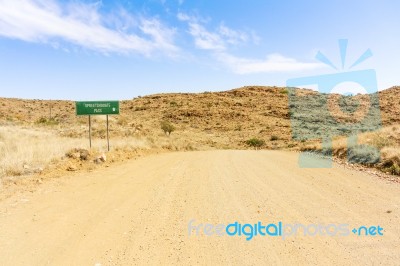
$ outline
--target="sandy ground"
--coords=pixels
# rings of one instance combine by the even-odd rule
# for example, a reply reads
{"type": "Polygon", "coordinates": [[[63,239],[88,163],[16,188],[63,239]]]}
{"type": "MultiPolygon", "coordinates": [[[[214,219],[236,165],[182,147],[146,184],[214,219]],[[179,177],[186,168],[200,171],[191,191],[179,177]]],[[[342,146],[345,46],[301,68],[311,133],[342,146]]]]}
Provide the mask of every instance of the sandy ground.
{"type": "Polygon", "coordinates": [[[330,169],[301,169],[297,167],[298,154],[279,151],[211,151],[207,152],[191,152],[154,155],[101,171],[67,177],[44,183],[36,191],[19,194],[0,202],[0,265],[215,265],[227,264],[236,265],[400,265],[400,185],[338,166],[330,169]],[[189,232],[188,225],[193,218],[192,224],[228,224],[235,221],[242,223],[281,223],[326,224],[349,224],[350,229],[361,226],[382,226],[383,236],[359,236],[350,232],[349,236],[305,236],[301,233],[284,239],[279,236],[256,236],[248,242],[244,236],[207,236],[201,231],[196,237],[196,230],[189,232]]]}

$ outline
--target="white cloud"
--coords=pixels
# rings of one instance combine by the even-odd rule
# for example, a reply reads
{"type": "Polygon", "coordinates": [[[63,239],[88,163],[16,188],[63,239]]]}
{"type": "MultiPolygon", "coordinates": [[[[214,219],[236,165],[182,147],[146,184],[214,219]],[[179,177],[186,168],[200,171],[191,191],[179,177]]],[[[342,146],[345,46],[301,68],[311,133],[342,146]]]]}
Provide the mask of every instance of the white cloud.
{"type": "Polygon", "coordinates": [[[180,21],[187,22],[189,27],[189,34],[193,37],[196,48],[207,50],[225,50],[229,48],[229,46],[234,46],[246,43],[253,39],[253,33],[251,36],[243,31],[235,30],[228,27],[223,23],[222,23],[213,31],[206,29],[205,25],[209,20],[202,18],[188,15],[184,13],[178,13],[177,17],[180,21]]]}
{"type": "Polygon", "coordinates": [[[234,45],[237,45],[241,43],[245,43],[249,41],[249,35],[241,31],[237,31],[230,28],[224,25],[222,22],[218,29],[218,32],[223,39],[224,39],[226,43],[234,45]]]}
{"type": "Polygon", "coordinates": [[[154,42],[153,44],[155,48],[159,48],[160,50],[171,51],[176,51],[177,47],[173,44],[173,38],[175,34],[175,30],[174,29],[170,29],[161,24],[160,20],[154,19],[143,19],[140,28],[142,32],[152,37],[152,38],[154,42]]]}
{"type": "Polygon", "coordinates": [[[188,21],[192,19],[191,17],[184,13],[179,12],[177,15],[177,18],[182,21],[188,21]]]}
{"type": "MultiPolygon", "coordinates": [[[[138,53],[146,55],[150,55],[156,51],[160,51],[169,55],[176,53],[178,49],[173,42],[174,30],[162,25],[161,22],[153,18],[148,19],[144,18],[140,19],[135,33],[113,28],[104,23],[105,18],[99,11],[99,4],[86,4],[74,2],[67,4],[63,4],[54,0],[20,0],[16,1],[0,0],[0,35],[5,37],[40,43],[50,43],[56,40],[63,40],[89,49],[106,53],[112,52],[121,53],[138,53]]],[[[121,25],[132,24],[128,21],[125,23],[121,22],[121,25]]]]}
{"type": "Polygon", "coordinates": [[[220,23],[219,27],[216,30],[212,31],[206,29],[205,25],[207,21],[182,13],[178,13],[177,17],[180,20],[188,23],[189,28],[189,32],[192,37],[197,48],[210,51],[210,55],[223,65],[235,73],[240,74],[262,73],[283,72],[303,71],[316,69],[322,67],[322,65],[318,63],[299,62],[295,59],[286,57],[279,54],[270,54],[264,59],[254,59],[238,57],[233,55],[229,52],[229,49],[236,46],[248,43],[258,44],[260,39],[254,31],[249,31],[249,33],[227,27],[224,23],[220,23]]]}
{"type": "Polygon", "coordinates": [[[271,54],[267,56],[265,60],[252,59],[236,57],[227,53],[216,53],[215,55],[220,62],[230,69],[235,73],[240,74],[262,73],[285,72],[290,72],[310,70],[317,69],[323,67],[323,65],[319,63],[312,63],[300,62],[292,58],[285,57],[279,54],[271,54]]]}
{"type": "Polygon", "coordinates": [[[193,36],[196,47],[201,49],[208,50],[224,50],[225,48],[225,44],[221,37],[218,34],[207,31],[203,26],[198,23],[193,22],[189,22],[189,33],[193,36]]]}

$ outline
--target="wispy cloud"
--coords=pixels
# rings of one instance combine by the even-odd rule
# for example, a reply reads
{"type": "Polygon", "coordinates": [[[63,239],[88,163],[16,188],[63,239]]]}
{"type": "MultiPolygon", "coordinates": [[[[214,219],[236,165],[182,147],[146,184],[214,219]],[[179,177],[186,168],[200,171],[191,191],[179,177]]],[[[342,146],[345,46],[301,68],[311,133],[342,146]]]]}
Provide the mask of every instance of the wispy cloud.
{"type": "Polygon", "coordinates": [[[189,29],[190,34],[194,37],[194,40],[196,47],[201,49],[208,50],[224,50],[225,48],[225,44],[223,40],[219,34],[213,33],[208,31],[201,25],[197,23],[195,23],[189,22],[190,30],[189,29]]]}
{"type": "Polygon", "coordinates": [[[231,45],[238,45],[249,42],[249,41],[254,39],[255,35],[254,32],[250,35],[245,32],[237,30],[232,29],[228,27],[222,22],[214,31],[207,30],[204,24],[208,21],[198,17],[188,15],[184,13],[178,13],[177,18],[181,21],[187,22],[189,27],[189,31],[188,31],[193,38],[196,47],[200,49],[209,50],[218,50],[220,51],[225,50],[231,45]]]}
{"type": "Polygon", "coordinates": [[[210,51],[210,55],[214,57],[221,64],[235,73],[240,74],[263,73],[304,71],[322,68],[322,64],[317,63],[301,62],[293,58],[286,57],[279,54],[273,54],[267,55],[265,59],[258,59],[238,57],[229,52],[230,48],[246,44],[257,44],[260,40],[258,36],[252,31],[248,32],[237,30],[230,28],[221,22],[215,30],[208,30],[206,27],[207,21],[194,16],[190,16],[184,13],[178,13],[178,19],[188,23],[189,32],[192,37],[197,48],[210,51]]]}
{"type": "Polygon", "coordinates": [[[54,43],[54,41],[61,40],[89,49],[105,53],[137,53],[146,55],[150,55],[155,52],[160,52],[170,55],[174,55],[179,49],[174,43],[174,38],[175,30],[164,25],[157,18],[142,18],[134,19],[128,14],[122,10],[120,14],[119,23],[122,28],[117,28],[118,25],[107,25],[106,16],[98,11],[101,4],[87,4],[75,2],[66,4],[53,0],[20,0],[16,1],[0,0],[0,35],[5,37],[23,40],[28,42],[45,43],[54,43]],[[132,21],[135,21],[135,28],[130,27],[128,32],[126,25],[133,25],[132,21]]]}
{"type": "Polygon", "coordinates": [[[231,55],[227,53],[216,53],[215,55],[220,62],[230,69],[235,73],[240,74],[262,73],[285,72],[290,72],[312,70],[317,69],[323,67],[323,65],[318,63],[314,63],[300,62],[295,59],[286,57],[279,54],[272,54],[268,55],[265,59],[251,59],[238,57],[231,55]]]}

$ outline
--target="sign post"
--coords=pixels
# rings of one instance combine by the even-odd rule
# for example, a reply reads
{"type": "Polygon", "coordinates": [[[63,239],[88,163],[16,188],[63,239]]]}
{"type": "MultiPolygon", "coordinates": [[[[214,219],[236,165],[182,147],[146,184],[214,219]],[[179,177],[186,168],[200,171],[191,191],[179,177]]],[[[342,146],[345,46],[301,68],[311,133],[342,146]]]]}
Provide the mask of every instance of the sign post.
{"type": "Polygon", "coordinates": [[[107,145],[108,151],[110,150],[109,139],[109,121],[108,116],[111,115],[118,115],[119,113],[119,102],[117,101],[87,101],[85,102],[76,102],[76,115],[80,116],[81,115],[88,115],[89,117],[89,140],[90,148],[92,147],[91,138],[91,115],[106,115],[107,131],[107,145]]]}
{"type": "Polygon", "coordinates": [[[108,115],[106,115],[107,130],[107,142],[108,152],[110,150],[109,139],[109,122],[108,115]]]}
{"type": "Polygon", "coordinates": [[[89,137],[90,149],[92,147],[91,136],[91,116],[90,115],[88,116],[89,122],[89,137]]]}

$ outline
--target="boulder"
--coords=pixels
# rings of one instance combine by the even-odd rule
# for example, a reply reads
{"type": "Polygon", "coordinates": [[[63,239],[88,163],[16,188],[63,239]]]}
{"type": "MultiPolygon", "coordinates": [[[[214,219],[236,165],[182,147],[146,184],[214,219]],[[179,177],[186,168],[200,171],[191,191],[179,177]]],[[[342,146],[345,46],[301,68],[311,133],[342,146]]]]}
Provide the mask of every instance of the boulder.
{"type": "Polygon", "coordinates": [[[76,148],[66,153],[66,155],[67,157],[79,160],[88,160],[90,156],[90,152],[88,150],[84,149],[78,149],[76,148]]]}
{"type": "Polygon", "coordinates": [[[95,163],[98,164],[105,162],[106,162],[106,156],[103,152],[101,155],[96,156],[96,158],[94,160],[95,163]]]}

